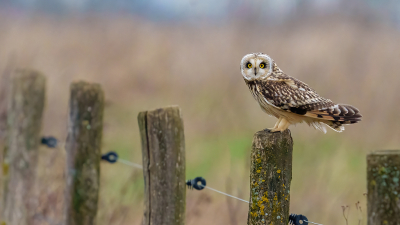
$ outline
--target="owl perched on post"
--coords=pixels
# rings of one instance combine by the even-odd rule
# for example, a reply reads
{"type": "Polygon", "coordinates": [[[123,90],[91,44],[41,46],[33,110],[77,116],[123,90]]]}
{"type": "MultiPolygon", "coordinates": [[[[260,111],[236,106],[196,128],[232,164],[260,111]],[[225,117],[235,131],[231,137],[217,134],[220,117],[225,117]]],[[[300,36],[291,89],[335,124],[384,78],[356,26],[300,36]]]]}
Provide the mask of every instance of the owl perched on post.
{"type": "Polygon", "coordinates": [[[342,132],[344,129],[344,124],[352,124],[362,120],[358,109],[351,105],[339,104],[335,104],[330,100],[319,96],[316,92],[303,82],[285,74],[268,55],[261,53],[246,54],[241,61],[241,73],[253,96],[258,102],[262,110],[271,116],[275,116],[278,120],[273,128],[269,128],[270,132],[284,131],[292,124],[300,123],[304,122],[313,127],[326,133],[325,124],[337,132],[342,132]]]}

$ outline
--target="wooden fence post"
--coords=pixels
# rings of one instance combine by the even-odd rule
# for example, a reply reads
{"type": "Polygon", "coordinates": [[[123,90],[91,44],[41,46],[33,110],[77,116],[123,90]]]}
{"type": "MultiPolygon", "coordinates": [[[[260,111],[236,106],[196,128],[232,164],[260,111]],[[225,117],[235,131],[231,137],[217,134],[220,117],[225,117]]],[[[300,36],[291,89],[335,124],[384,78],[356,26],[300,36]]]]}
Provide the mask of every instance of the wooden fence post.
{"type": "Polygon", "coordinates": [[[83,82],[71,83],[70,90],[71,92],[69,106],[70,107],[69,116],[68,135],[66,144],[67,158],[66,178],[67,180],[65,198],[66,209],[65,216],[66,225],[91,225],[96,223],[95,220],[97,210],[99,187],[99,179],[103,120],[104,100],[104,95],[100,85],[83,82]]]}
{"type": "Polygon", "coordinates": [[[143,170],[145,185],[145,200],[143,225],[183,225],[185,218],[186,192],[185,185],[185,151],[183,123],[181,113],[179,107],[169,107],[151,111],[147,111],[139,113],[138,120],[142,144],[143,170]]]}
{"type": "MultiPolygon", "coordinates": [[[[2,74],[0,71],[0,164],[2,164],[4,155],[4,150],[6,145],[7,139],[6,141],[7,134],[6,136],[7,130],[7,114],[8,102],[10,99],[9,95],[10,93],[11,76],[14,71],[9,63],[5,70],[2,74]]],[[[2,180],[3,182],[3,171],[1,165],[0,168],[0,196],[3,196],[3,192],[4,190],[2,180]]],[[[2,212],[1,201],[2,197],[0,197],[0,217],[2,212]]],[[[1,223],[1,218],[0,221],[1,223]]]]}
{"type": "Polygon", "coordinates": [[[37,166],[38,156],[38,149],[40,142],[40,134],[42,122],[42,114],[45,102],[45,85],[46,81],[45,77],[36,71],[26,70],[17,70],[12,80],[10,97],[7,114],[8,116],[7,148],[4,154],[5,156],[2,163],[3,167],[4,183],[4,196],[2,196],[2,216],[0,220],[1,224],[14,225],[22,225],[33,224],[33,217],[37,207],[33,189],[35,181],[35,174],[37,166]]]}
{"type": "Polygon", "coordinates": [[[263,224],[268,225],[272,224],[277,225],[287,225],[289,220],[290,191],[290,187],[292,176],[292,159],[293,143],[289,129],[283,132],[271,133],[268,131],[259,131],[254,135],[253,140],[251,155],[250,188],[250,198],[248,220],[248,225],[259,225],[263,224]]]}
{"type": "Polygon", "coordinates": [[[378,224],[387,225],[395,225],[399,224],[400,218],[400,164],[400,150],[393,150],[391,151],[375,151],[367,156],[367,171],[368,207],[368,225],[374,225],[378,224]]]}

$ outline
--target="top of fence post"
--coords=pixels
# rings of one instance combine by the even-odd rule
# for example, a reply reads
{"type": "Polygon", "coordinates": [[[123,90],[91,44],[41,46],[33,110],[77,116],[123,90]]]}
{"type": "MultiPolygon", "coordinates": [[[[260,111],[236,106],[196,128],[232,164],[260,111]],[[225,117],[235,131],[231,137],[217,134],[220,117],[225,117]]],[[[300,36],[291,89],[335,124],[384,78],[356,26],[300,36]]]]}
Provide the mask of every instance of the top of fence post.
{"type": "Polygon", "coordinates": [[[153,224],[162,225],[183,225],[185,221],[186,193],[185,180],[185,148],[183,122],[179,107],[168,107],[149,111],[141,112],[138,116],[139,125],[142,143],[143,171],[145,183],[145,207],[144,212],[143,225],[149,225],[153,224]]]}
{"type": "Polygon", "coordinates": [[[367,203],[368,211],[368,225],[382,224],[389,225],[394,225],[399,224],[400,218],[400,207],[398,203],[400,198],[400,150],[390,150],[388,151],[375,151],[367,156],[367,195],[368,205],[367,203]]]}
{"type": "Polygon", "coordinates": [[[65,215],[66,225],[90,225],[95,224],[96,219],[99,188],[101,148],[103,122],[104,100],[104,94],[99,84],[94,84],[83,82],[76,82],[71,84],[70,89],[71,93],[69,105],[70,109],[69,115],[68,134],[66,145],[67,158],[65,204],[66,204],[65,215]]]}
{"type": "Polygon", "coordinates": [[[254,135],[251,153],[250,188],[250,196],[248,220],[248,225],[274,224],[275,225],[287,225],[289,220],[290,191],[290,187],[292,176],[292,162],[293,142],[289,129],[282,132],[271,133],[268,131],[259,131],[254,135]]]}

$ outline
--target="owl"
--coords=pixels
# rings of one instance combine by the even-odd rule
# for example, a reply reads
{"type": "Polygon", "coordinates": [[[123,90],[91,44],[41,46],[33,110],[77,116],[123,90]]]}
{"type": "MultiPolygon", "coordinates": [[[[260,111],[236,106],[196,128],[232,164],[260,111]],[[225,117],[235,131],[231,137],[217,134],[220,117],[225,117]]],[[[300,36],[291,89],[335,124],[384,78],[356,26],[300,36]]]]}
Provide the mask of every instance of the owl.
{"type": "Polygon", "coordinates": [[[304,82],[287,75],[279,68],[270,56],[262,53],[253,53],[245,55],[241,61],[240,69],[243,77],[253,96],[258,102],[262,110],[266,113],[277,118],[278,120],[273,128],[269,128],[270,132],[281,132],[287,129],[290,125],[304,122],[318,130],[326,132],[325,124],[329,127],[338,132],[342,132],[345,124],[353,124],[361,121],[361,115],[358,109],[353,106],[344,104],[335,104],[330,99],[326,99],[320,96],[304,82]]]}

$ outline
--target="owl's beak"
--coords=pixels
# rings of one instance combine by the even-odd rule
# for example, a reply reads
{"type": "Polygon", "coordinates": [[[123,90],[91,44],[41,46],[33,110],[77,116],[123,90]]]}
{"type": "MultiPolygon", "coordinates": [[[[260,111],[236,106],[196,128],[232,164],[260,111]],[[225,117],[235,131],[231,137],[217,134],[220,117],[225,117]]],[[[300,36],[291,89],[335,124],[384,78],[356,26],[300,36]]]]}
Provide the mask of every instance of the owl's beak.
{"type": "Polygon", "coordinates": [[[254,68],[254,73],[256,76],[257,72],[257,68],[254,68]]]}

